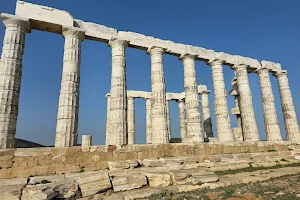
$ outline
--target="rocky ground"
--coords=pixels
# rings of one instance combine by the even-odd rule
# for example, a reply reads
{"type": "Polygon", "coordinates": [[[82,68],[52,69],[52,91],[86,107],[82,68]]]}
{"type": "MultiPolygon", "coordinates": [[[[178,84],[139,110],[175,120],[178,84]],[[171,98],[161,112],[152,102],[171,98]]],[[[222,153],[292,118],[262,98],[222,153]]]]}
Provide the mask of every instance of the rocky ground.
{"type": "Polygon", "coordinates": [[[212,190],[207,189],[203,190],[198,190],[190,192],[179,193],[173,194],[171,192],[167,192],[162,194],[153,195],[150,197],[142,199],[145,200],[159,199],[168,200],[189,200],[193,199],[206,200],[224,200],[222,199],[231,200],[267,200],[271,199],[290,200],[295,200],[300,199],[300,173],[292,175],[289,175],[277,178],[272,178],[266,181],[259,182],[246,184],[242,184],[231,186],[219,188],[212,190]]]}

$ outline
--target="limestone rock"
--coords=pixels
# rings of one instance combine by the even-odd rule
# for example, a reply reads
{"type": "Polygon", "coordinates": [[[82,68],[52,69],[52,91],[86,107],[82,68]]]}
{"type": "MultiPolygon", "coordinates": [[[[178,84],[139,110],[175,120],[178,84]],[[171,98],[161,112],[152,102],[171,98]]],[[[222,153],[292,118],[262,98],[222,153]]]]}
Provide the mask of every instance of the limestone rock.
{"type": "Polygon", "coordinates": [[[169,172],[171,176],[172,183],[175,185],[179,185],[188,183],[188,178],[190,177],[189,173],[185,172],[187,171],[181,170],[173,170],[169,172]]]}
{"type": "Polygon", "coordinates": [[[103,171],[93,171],[91,172],[87,172],[72,174],[66,174],[66,179],[69,180],[74,180],[78,183],[81,190],[82,194],[83,197],[95,194],[99,192],[104,191],[111,188],[112,187],[109,178],[108,173],[103,171]]]}
{"type": "Polygon", "coordinates": [[[162,161],[164,165],[170,165],[168,164],[173,165],[175,165],[173,164],[179,165],[183,163],[184,163],[184,159],[181,157],[166,157],[158,159],[162,161]]]}
{"type": "Polygon", "coordinates": [[[3,200],[19,200],[21,196],[22,190],[22,189],[24,186],[24,184],[15,185],[15,184],[13,185],[7,185],[3,186],[3,184],[0,188],[0,198],[3,200]]]}
{"type": "Polygon", "coordinates": [[[49,176],[40,176],[30,177],[29,180],[28,184],[33,185],[34,185],[38,183],[42,183],[43,181],[46,182],[50,183],[61,182],[65,180],[65,176],[63,175],[53,175],[49,176]]]}
{"type": "Polygon", "coordinates": [[[126,169],[138,167],[139,163],[137,161],[133,160],[128,160],[124,161],[109,161],[107,162],[109,170],[113,170],[126,169]]]}
{"type": "Polygon", "coordinates": [[[206,183],[215,182],[219,180],[218,176],[213,172],[203,171],[205,170],[200,171],[202,170],[198,170],[196,171],[191,171],[189,172],[191,176],[190,179],[189,177],[191,183],[194,185],[203,184],[201,183],[206,183]]]}
{"type": "Polygon", "coordinates": [[[124,174],[123,176],[112,176],[111,179],[113,187],[114,192],[119,191],[130,190],[142,187],[142,186],[147,185],[147,180],[144,174],[127,174],[129,175],[124,174]]]}
{"type": "Polygon", "coordinates": [[[0,179],[0,187],[5,186],[20,185],[22,185],[22,183],[24,187],[27,183],[27,178],[14,178],[12,179],[0,179]]]}
{"type": "Polygon", "coordinates": [[[143,161],[143,165],[147,167],[156,167],[163,166],[164,163],[163,162],[161,159],[144,159],[143,161]]]}
{"type": "Polygon", "coordinates": [[[169,173],[165,172],[148,172],[144,173],[148,180],[150,188],[151,187],[166,187],[171,185],[172,183],[171,179],[171,175],[169,173]]]}

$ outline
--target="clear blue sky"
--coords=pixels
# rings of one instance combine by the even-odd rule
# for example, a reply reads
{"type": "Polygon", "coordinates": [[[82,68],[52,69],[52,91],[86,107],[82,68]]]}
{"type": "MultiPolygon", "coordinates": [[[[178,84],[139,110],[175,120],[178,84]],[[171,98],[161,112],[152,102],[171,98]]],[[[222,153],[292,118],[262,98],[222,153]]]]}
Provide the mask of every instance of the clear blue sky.
{"type": "MultiPolygon", "coordinates": [[[[130,0],[126,1],[122,0],[105,1],[93,0],[86,1],[78,0],[50,0],[29,0],[29,2],[35,3],[69,11],[74,18],[101,24],[121,30],[133,31],[160,38],[203,47],[225,52],[254,58],[260,60],[268,60],[281,63],[283,69],[288,70],[290,84],[296,109],[300,113],[299,75],[300,71],[300,63],[298,59],[300,55],[300,27],[299,23],[300,15],[300,1],[294,0],[286,1],[272,0],[253,0],[244,1],[238,0],[216,1],[168,1],[154,0],[150,1],[130,0]]],[[[61,77],[64,41],[61,35],[33,30],[31,34],[27,34],[25,52],[23,59],[23,72],[17,129],[17,137],[49,145],[54,144],[57,111],[61,77]]],[[[82,134],[92,134],[94,144],[104,144],[106,113],[106,101],[105,94],[109,92],[111,69],[111,52],[107,44],[85,40],[82,45],[82,53],[79,122],[79,142],[82,134]]],[[[151,91],[150,75],[150,58],[144,51],[128,48],[126,52],[127,66],[127,89],[151,91]]],[[[165,55],[164,60],[165,79],[167,92],[180,92],[184,91],[183,82],[183,63],[173,56],[165,55]]],[[[261,139],[265,139],[265,135],[258,76],[257,74],[250,74],[249,76],[258,126],[261,139]]],[[[211,68],[204,63],[197,61],[196,66],[198,84],[206,84],[211,91],[210,100],[214,131],[215,125],[211,68]]],[[[136,137],[137,143],[145,143],[145,102],[141,99],[136,99],[136,137]]],[[[176,102],[170,102],[172,137],[179,137],[178,107],[176,102]]],[[[285,139],[285,133],[276,78],[272,77],[271,80],[276,101],[276,105],[282,133],[285,139]]],[[[14,14],[15,0],[0,0],[0,12],[14,14]]],[[[228,66],[224,66],[226,89],[230,90],[233,73],[228,66]]],[[[233,97],[228,96],[229,108],[235,107],[233,97]]],[[[0,37],[3,42],[4,26],[0,24],[0,37]]],[[[233,128],[237,124],[234,116],[231,116],[233,128]]]]}

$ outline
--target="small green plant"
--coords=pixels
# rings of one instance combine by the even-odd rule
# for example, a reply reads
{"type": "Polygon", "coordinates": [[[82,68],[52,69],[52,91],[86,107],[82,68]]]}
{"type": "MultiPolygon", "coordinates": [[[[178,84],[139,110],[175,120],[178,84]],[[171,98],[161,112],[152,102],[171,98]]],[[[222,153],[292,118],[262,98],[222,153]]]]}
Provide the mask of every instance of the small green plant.
{"type": "Polygon", "coordinates": [[[84,167],[81,167],[79,171],[80,173],[85,172],[84,167]]]}
{"type": "Polygon", "coordinates": [[[234,195],[235,190],[232,188],[224,188],[225,196],[228,197],[232,197],[233,193],[234,195]]]}
{"type": "Polygon", "coordinates": [[[253,164],[252,166],[253,162],[249,162],[249,164],[248,162],[249,168],[253,168],[253,164]]]}
{"type": "Polygon", "coordinates": [[[7,166],[9,167],[5,167],[8,169],[12,168],[12,166],[7,166]]]}
{"type": "Polygon", "coordinates": [[[268,152],[277,152],[277,150],[273,149],[269,149],[268,152]]]}

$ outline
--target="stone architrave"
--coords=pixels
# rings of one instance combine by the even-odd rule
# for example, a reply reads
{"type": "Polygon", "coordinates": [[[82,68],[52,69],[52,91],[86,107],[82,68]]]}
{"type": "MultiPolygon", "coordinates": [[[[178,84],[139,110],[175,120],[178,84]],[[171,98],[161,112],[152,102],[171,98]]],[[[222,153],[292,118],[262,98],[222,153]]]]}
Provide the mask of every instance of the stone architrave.
{"type": "Polygon", "coordinates": [[[178,100],[179,117],[180,129],[180,137],[183,143],[186,140],[187,136],[186,124],[185,113],[185,107],[184,100],[180,99],[181,100],[178,100]]]}
{"type": "Polygon", "coordinates": [[[90,147],[92,144],[92,136],[90,135],[82,135],[82,147],[90,147]]]}
{"type": "Polygon", "coordinates": [[[278,121],[277,114],[275,106],[275,99],[273,93],[269,75],[269,69],[263,67],[263,68],[258,69],[257,72],[259,76],[261,95],[262,93],[262,103],[264,120],[265,124],[265,129],[268,142],[269,141],[282,141],[279,124],[278,121]]]}
{"type": "Polygon", "coordinates": [[[128,102],[128,106],[127,113],[128,113],[127,117],[128,129],[128,144],[135,144],[135,117],[134,102],[134,98],[132,97],[127,97],[128,102]]]}
{"type": "Polygon", "coordinates": [[[288,79],[288,74],[286,70],[282,70],[282,71],[274,75],[277,77],[279,90],[280,94],[282,108],[283,116],[284,114],[284,119],[285,129],[288,141],[300,141],[299,125],[298,124],[296,113],[289,84],[288,79]]]}
{"type": "Polygon", "coordinates": [[[165,83],[163,65],[163,57],[164,49],[157,47],[153,47],[148,49],[147,53],[149,53],[151,57],[151,78],[152,96],[152,100],[151,104],[152,108],[151,114],[152,118],[152,143],[157,144],[168,143],[168,132],[167,125],[166,98],[165,83]]]}
{"type": "Polygon", "coordinates": [[[170,113],[169,102],[170,101],[166,100],[166,109],[167,115],[166,113],[167,117],[167,122],[168,136],[168,141],[170,141],[172,137],[171,136],[171,128],[170,113]]]}
{"type": "Polygon", "coordinates": [[[151,116],[151,99],[149,98],[144,99],[146,100],[146,144],[151,144],[152,142],[152,134],[151,127],[152,129],[151,121],[152,117],[151,116]]]}
{"type": "Polygon", "coordinates": [[[259,141],[258,130],[255,116],[253,104],[252,99],[252,95],[249,84],[247,66],[245,65],[236,65],[232,67],[236,70],[238,92],[240,96],[240,105],[239,103],[242,120],[242,125],[244,137],[244,141],[259,141]]]}
{"type": "Polygon", "coordinates": [[[106,139],[105,144],[107,145],[111,144],[110,127],[109,129],[110,125],[110,94],[108,94],[110,93],[106,94],[107,100],[107,112],[106,127],[106,139]]]}
{"type": "Polygon", "coordinates": [[[189,54],[185,54],[180,57],[180,58],[183,62],[184,68],[184,77],[185,99],[186,106],[187,132],[187,138],[186,142],[203,142],[202,129],[201,119],[200,112],[200,106],[197,86],[196,77],[195,60],[195,56],[189,54]]]}
{"type": "Polygon", "coordinates": [[[216,120],[217,131],[218,133],[218,138],[220,142],[225,142],[234,141],[234,138],[231,129],[231,122],[228,109],[227,101],[227,97],[224,79],[223,67],[222,65],[224,61],[220,60],[213,60],[209,62],[209,64],[212,69],[213,84],[214,90],[214,104],[216,120]]]}
{"type": "Polygon", "coordinates": [[[16,125],[17,121],[18,114],[19,100],[19,96],[21,83],[22,69],[22,57],[24,52],[25,38],[25,34],[31,31],[29,20],[15,16],[7,14],[1,14],[2,21],[6,28],[3,43],[2,53],[0,63],[0,93],[1,97],[0,102],[0,148],[13,148],[15,144],[16,125]]]}
{"type": "Polygon", "coordinates": [[[55,147],[69,147],[73,146],[77,144],[77,140],[78,134],[77,132],[78,126],[79,94],[80,74],[81,48],[81,44],[83,40],[85,35],[85,31],[83,29],[71,27],[63,27],[62,34],[65,39],[64,52],[63,65],[61,86],[58,109],[56,130],[55,147]]]}
{"type": "Polygon", "coordinates": [[[127,45],[128,47],[128,42],[123,40],[112,40],[108,43],[112,50],[112,73],[111,77],[110,102],[110,122],[111,122],[109,126],[110,130],[110,145],[120,145],[127,144],[127,98],[126,75],[126,63],[125,52],[127,45]]]}
{"type": "Polygon", "coordinates": [[[210,107],[209,103],[208,94],[211,92],[208,90],[204,91],[203,91],[201,95],[202,103],[203,118],[204,128],[204,137],[207,139],[211,137],[213,137],[212,123],[211,116],[210,107]]]}

